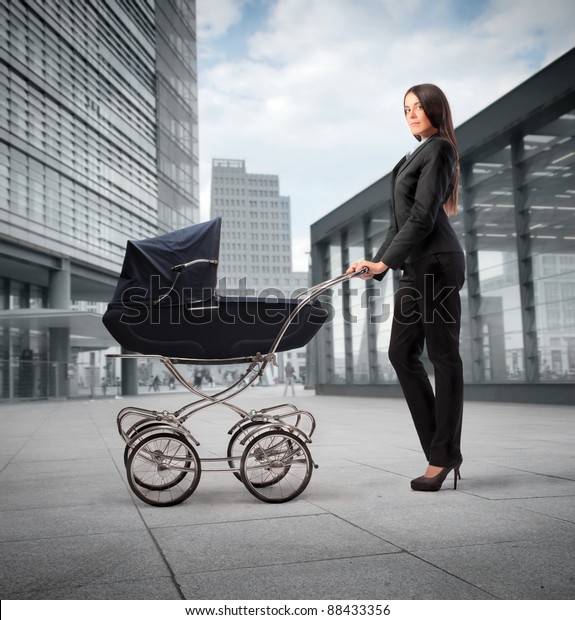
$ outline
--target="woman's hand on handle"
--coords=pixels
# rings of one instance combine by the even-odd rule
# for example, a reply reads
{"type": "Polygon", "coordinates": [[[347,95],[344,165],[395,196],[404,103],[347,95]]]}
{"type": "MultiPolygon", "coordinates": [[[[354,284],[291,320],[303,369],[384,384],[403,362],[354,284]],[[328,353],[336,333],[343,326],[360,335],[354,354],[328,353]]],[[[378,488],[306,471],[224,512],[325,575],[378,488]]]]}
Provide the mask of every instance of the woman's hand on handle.
{"type": "Polygon", "coordinates": [[[388,266],[382,262],[373,262],[365,260],[353,262],[345,273],[350,274],[354,273],[363,269],[367,271],[358,277],[365,280],[372,278],[375,275],[381,274],[385,272],[388,268],[388,266]]]}

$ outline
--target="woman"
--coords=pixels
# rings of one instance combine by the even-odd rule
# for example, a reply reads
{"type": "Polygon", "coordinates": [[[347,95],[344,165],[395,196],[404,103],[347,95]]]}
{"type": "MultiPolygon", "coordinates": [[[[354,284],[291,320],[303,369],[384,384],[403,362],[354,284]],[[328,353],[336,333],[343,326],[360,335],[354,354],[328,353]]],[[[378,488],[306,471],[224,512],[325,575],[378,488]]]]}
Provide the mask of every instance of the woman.
{"type": "Polygon", "coordinates": [[[464,253],[447,216],[456,214],[459,172],[457,147],[449,104],[443,92],[434,84],[420,84],[409,89],[404,98],[404,112],[409,128],[420,144],[412,153],[399,161],[391,175],[391,214],[389,231],[372,261],[363,260],[352,263],[347,272],[365,270],[361,277],[381,279],[390,268],[403,270],[396,296],[389,351],[389,358],[396,372],[414,422],[428,465],[424,475],[411,481],[411,488],[420,491],[438,491],[449,473],[453,471],[455,489],[462,460],[460,445],[463,398],[463,377],[459,346],[461,307],[459,293],[465,278],[464,253]],[[431,385],[421,360],[424,342],[435,373],[435,393],[431,385]]]}

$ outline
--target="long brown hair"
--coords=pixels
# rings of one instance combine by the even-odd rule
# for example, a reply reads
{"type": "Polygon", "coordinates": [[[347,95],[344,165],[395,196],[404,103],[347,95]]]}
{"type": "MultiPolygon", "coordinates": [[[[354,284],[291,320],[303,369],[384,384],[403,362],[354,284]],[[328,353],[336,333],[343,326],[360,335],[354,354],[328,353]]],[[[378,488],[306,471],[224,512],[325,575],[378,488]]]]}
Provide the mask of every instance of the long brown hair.
{"type": "MultiPolygon", "coordinates": [[[[459,157],[458,150],[449,102],[441,89],[434,84],[424,83],[409,88],[404,96],[404,100],[409,93],[413,93],[418,99],[426,115],[431,123],[438,131],[439,135],[449,141],[454,149],[456,160],[456,167],[453,191],[444,205],[445,212],[449,215],[456,215],[458,206],[458,193],[460,172],[459,167],[459,157]]],[[[421,141],[421,136],[415,136],[418,141],[421,141]]]]}

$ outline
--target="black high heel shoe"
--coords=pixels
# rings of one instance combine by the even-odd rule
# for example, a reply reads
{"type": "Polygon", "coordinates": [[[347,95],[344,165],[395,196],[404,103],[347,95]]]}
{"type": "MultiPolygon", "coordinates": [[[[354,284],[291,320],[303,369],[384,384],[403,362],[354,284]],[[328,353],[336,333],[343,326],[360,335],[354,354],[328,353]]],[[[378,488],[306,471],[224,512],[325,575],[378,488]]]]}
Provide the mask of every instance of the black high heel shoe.
{"type": "Polygon", "coordinates": [[[411,481],[411,486],[412,490],[421,491],[438,491],[441,487],[446,478],[452,470],[454,473],[454,491],[457,487],[457,478],[461,479],[460,469],[463,459],[461,458],[455,466],[443,468],[440,473],[433,477],[421,476],[411,481]]]}

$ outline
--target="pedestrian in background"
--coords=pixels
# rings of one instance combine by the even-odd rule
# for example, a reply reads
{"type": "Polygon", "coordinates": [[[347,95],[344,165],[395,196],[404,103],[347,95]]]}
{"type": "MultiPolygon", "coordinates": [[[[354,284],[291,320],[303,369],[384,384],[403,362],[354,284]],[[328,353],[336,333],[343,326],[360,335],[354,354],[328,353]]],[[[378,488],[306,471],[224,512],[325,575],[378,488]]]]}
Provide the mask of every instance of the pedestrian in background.
{"type": "Polygon", "coordinates": [[[295,389],[294,385],[295,381],[295,370],[290,361],[288,361],[284,369],[285,373],[285,384],[284,395],[286,395],[289,387],[291,386],[292,395],[295,395],[295,389]]]}

